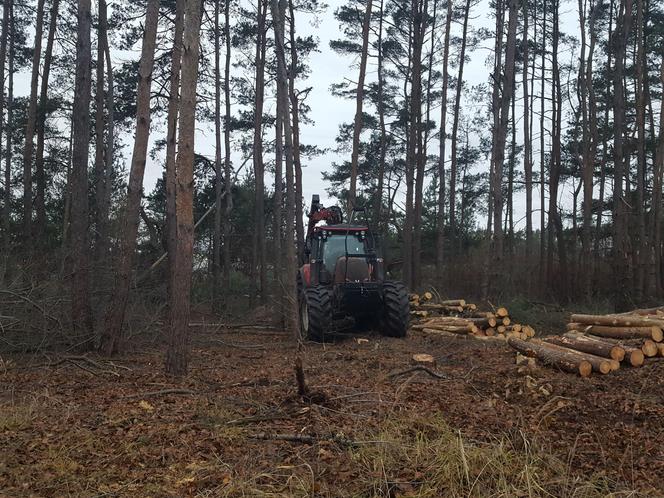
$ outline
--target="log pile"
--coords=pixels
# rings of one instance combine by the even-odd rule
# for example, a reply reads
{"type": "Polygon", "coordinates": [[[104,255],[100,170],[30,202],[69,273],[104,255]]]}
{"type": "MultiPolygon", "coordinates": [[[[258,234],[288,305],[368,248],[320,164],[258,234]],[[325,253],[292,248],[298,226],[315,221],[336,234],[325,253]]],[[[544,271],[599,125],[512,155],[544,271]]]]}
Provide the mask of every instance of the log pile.
{"type": "Polygon", "coordinates": [[[479,312],[475,304],[469,303],[462,299],[448,300],[439,300],[435,302],[431,293],[427,292],[420,295],[410,294],[411,314],[417,321],[411,328],[430,334],[455,334],[468,335],[480,338],[493,338],[506,340],[511,337],[526,340],[535,335],[535,331],[531,326],[514,323],[506,308],[500,307],[489,312],[479,312]]]}
{"type": "Polygon", "coordinates": [[[622,364],[640,368],[649,358],[664,356],[664,308],[653,308],[645,310],[636,310],[622,314],[600,315],[573,314],[567,326],[567,332],[560,336],[551,336],[541,341],[536,340],[525,343],[518,338],[512,338],[508,340],[509,345],[524,355],[536,358],[544,364],[559,368],[567,372],[573,372],[585,377],[594,372],[606,374],[619,369],[622,364]]]}

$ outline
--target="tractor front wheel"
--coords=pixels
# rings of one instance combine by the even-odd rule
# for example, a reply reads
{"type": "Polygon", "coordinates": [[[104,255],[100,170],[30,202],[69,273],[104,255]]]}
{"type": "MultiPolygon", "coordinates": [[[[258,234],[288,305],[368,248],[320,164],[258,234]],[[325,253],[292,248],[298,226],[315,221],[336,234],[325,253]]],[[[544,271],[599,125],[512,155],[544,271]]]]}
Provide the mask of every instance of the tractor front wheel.
{"type": "Polygon", "coordinates": [[[324,287],[317,286],[304,289],[300,299],[300,328],[302,338],[318,341],[323,341],[326,333],[329,329],[332,315],[332,306],[331,291],[324,287]]]}
{"type": "Polygon", "coordinates": [[[403,283],[394,281],[385,281],[383,285],[383,306],[382,315],[380,321],[380,331],[382,335],[392,337],[406,337],[409,320],[409,306],[407,289],[403,283]]]}

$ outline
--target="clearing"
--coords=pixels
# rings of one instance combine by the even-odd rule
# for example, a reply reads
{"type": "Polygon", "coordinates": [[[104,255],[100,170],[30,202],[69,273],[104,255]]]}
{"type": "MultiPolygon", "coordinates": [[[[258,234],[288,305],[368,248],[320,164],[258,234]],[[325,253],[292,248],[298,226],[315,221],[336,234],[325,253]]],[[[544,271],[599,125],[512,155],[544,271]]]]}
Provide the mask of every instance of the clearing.
{"type": "Polygon", "coordinates": [[[3,496],[358,496],[664,496],[664,430],[664,361],[653,361],[641,369],[622,369],[613,374],[584,379],[549,368],[522,369],[515,364],[515,353],[506,345],[463,337],[432,337],[413,330],[407,339],[391,339],[369,334],[343,337],[328,344],[306,343],[300,353],[310,394],[298,397],[295,379],[296,345],[284,334],[268,327],[238,329],[192,326],[193,342],[191,373],[182,383],[162,375],[162,346],[153,343],[113,361],[93,356],[42,356],[6,358],[0,372],[3,387],[0,402],[0,491],[3,496]],[[416,352],[434,356],[436,366],[406,373],[416,352]]]}

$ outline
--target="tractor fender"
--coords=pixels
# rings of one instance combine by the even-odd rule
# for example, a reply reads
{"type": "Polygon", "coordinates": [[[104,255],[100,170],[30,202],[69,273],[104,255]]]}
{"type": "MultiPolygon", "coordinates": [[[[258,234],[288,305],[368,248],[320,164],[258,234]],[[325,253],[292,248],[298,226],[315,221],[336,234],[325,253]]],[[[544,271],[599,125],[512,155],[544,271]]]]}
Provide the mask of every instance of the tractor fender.
{"type": "Polygon", "coordinates": [[[303,265],[300,269],[300,273],[305,287],[309,287],[311,283],[311,272],[310,263],[309,265],[308,263],[303,265]]]}

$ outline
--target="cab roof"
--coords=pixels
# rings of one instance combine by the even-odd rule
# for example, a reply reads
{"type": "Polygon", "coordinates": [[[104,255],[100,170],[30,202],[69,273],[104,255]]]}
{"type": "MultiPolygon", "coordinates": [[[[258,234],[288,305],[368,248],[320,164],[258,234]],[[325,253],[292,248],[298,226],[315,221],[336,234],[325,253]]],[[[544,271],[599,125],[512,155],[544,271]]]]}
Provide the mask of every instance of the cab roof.
{"type": "Polygon", "coordinates": [[[368,231],[369,229],[366,225],[346,224],[337,224],[333,225],[327,225],[317,226],[313,229],[316,231],[334,231],[345,232],[349,231],[353,232],[358,231],[368,231]]]}

